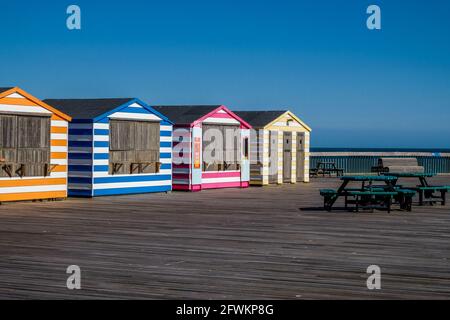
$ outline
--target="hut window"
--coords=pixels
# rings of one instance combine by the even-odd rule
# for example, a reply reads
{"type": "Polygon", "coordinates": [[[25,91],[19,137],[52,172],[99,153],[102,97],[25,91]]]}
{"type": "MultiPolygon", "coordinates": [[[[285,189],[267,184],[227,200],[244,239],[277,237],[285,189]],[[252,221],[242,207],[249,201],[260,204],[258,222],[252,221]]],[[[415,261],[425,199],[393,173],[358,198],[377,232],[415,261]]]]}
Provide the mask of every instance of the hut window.
{"type": "Polygon", "coordinates": [[[244,158],[248,160],[249,156],[249,141],[248,137],[245,137],[244,140],[244,158]]]}
{"type": "Polygon", "coordinates": [[[110,174],[132,174],[155,173],[159,172],[160,168],[160,122],[152,122],[121,120],[110,120],[110,174]]]}
{"type": "Polygon", "coordinates": [[[241,143],[240,130],[239,126],[223,125],[203,125],[203,171],[226,171],[239,170],[240,157],[241,153],[241,143]]]}
{"type": "Polygon", "coordinates": [[[45,176],[50,162],[50,117],[29,116],[7,115],[0,115],[0,156],[8,166],[7,168],[1,167],[0,176],[45,176]]]}

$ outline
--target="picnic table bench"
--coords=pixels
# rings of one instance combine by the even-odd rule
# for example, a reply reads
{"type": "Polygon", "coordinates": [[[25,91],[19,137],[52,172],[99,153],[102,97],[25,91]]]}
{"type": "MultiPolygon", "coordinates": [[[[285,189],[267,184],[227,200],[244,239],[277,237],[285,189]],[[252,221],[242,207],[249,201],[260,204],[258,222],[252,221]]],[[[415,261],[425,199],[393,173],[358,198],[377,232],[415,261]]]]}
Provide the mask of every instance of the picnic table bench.
{"type": "Polygon", "coordinates": [[[361,209],[386,209],[390,214],[394,201],[400,204],[402,210],[412,211],[412,199],[415,195],[416,191],[394,186],[398,178],[387,176],[346,176],[341,178],[343,182],[339,189],[321,189],[320,193],[324,198],[324,207],[327,211],[331,211],[338,198],[344,197],[345,201],[345,208],[349,210],[349,205],[354,204],[357,213],[361,209]],[[350,182],[362,182],[361,188],[346,188],[350,182]],[[373,182],[385,182],[385,185],[373,185],[373,182]]]}
{"type": "Polygon", "coordinates": [[[384,173],[385,176],[389,176],[396,177],[398,182],[399,179],[418,179],[420,184],[414,187],[408,188],[416,191],[419,195],[419,205],[422,206],[428,203],[432,205],[440,202],[442,206],[446,205],[446,195],[450,190],[450,186],[433,186],[428,183],[427,178],[434,177],[434,174],[426,173],[406,173],[384,173]]]}
{"type": "Polygon", "coordinates": [[[333,173],[334,174],[339,177],[343,175],[344,173],[344,169],[338,168],[334,162],[318,162],[316,166],[316,168],[311,169],[310,172],[310,176],[313,177],[317,177],[321,174],[324,178],[327,175],[331,177],[333,173]]]}

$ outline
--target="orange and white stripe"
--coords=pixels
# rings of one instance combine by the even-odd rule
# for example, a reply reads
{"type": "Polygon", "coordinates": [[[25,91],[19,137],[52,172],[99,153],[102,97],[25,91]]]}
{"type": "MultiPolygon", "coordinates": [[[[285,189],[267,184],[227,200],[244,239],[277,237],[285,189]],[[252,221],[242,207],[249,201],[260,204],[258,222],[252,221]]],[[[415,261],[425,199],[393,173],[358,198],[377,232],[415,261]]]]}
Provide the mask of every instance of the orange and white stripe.
{"type": "Polygon", "coordinates": [[[68,123],[71,118],[18,88],[14,88],[0,94],[0,113],[17,114],[31,114],[51,116],[51,139],[50,148],[51,156],[50,164],[55,167],[48,177],[27,177],[21,178],[17,176],[12,177],[0,178],[0,202],[9,201],[32,200],[59,198],[63,198],[67,197],[68,144],[68,123]]]}

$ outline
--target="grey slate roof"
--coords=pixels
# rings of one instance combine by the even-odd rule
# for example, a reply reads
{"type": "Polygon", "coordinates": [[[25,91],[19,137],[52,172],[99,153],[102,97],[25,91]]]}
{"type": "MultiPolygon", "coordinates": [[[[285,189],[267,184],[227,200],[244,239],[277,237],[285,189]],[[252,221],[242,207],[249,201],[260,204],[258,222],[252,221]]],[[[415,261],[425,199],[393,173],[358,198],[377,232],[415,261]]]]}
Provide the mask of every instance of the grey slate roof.
{"type": "Polygon", "coordinates": [[[265,126],[285,113],[288,110],[273,110],[271,111],[234,111],[235,114],[244,120],[248,123],[254,128],[259,127],[263,127],[265,126]]]}
{"type": "Polygon", "coordinates": [[[169,119],[176,124],[190,124],[201,118],[211,112],[220,107],[222,105],[184,105],[182,106],[151,106],[155,109],[164,115],[169,119]]]}
{"type": "Polygon", "coordinates": [[[14,87],[0,87],[0,93],[2,93],[9,90],[13,88],[14,87]]]}
{"type": "Polygon", "coordinates": [[[134,99],[132,98],[114,98],[110,99],[47,99],[43,101],[53,107],[70,116],[75,119],[93,119],[106,113],[134,99]]]}

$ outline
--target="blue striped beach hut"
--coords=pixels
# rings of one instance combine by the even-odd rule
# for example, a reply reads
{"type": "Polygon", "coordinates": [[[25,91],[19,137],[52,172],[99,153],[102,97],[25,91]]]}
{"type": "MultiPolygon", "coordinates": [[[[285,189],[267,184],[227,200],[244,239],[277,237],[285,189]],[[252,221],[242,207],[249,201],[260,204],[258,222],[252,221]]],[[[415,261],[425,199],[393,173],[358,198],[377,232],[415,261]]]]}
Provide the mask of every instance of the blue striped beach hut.
{"type": "Polygon", "coordinates": [[[73,120],[69,126],[69,141],[68,192],[69,196],[90,197],[112,195],[172,191],[172,135],[173,123],[166,117],[139,99],[124,98],[126,99],[49,99],[45,101],[71,116],[73,120]]]}

